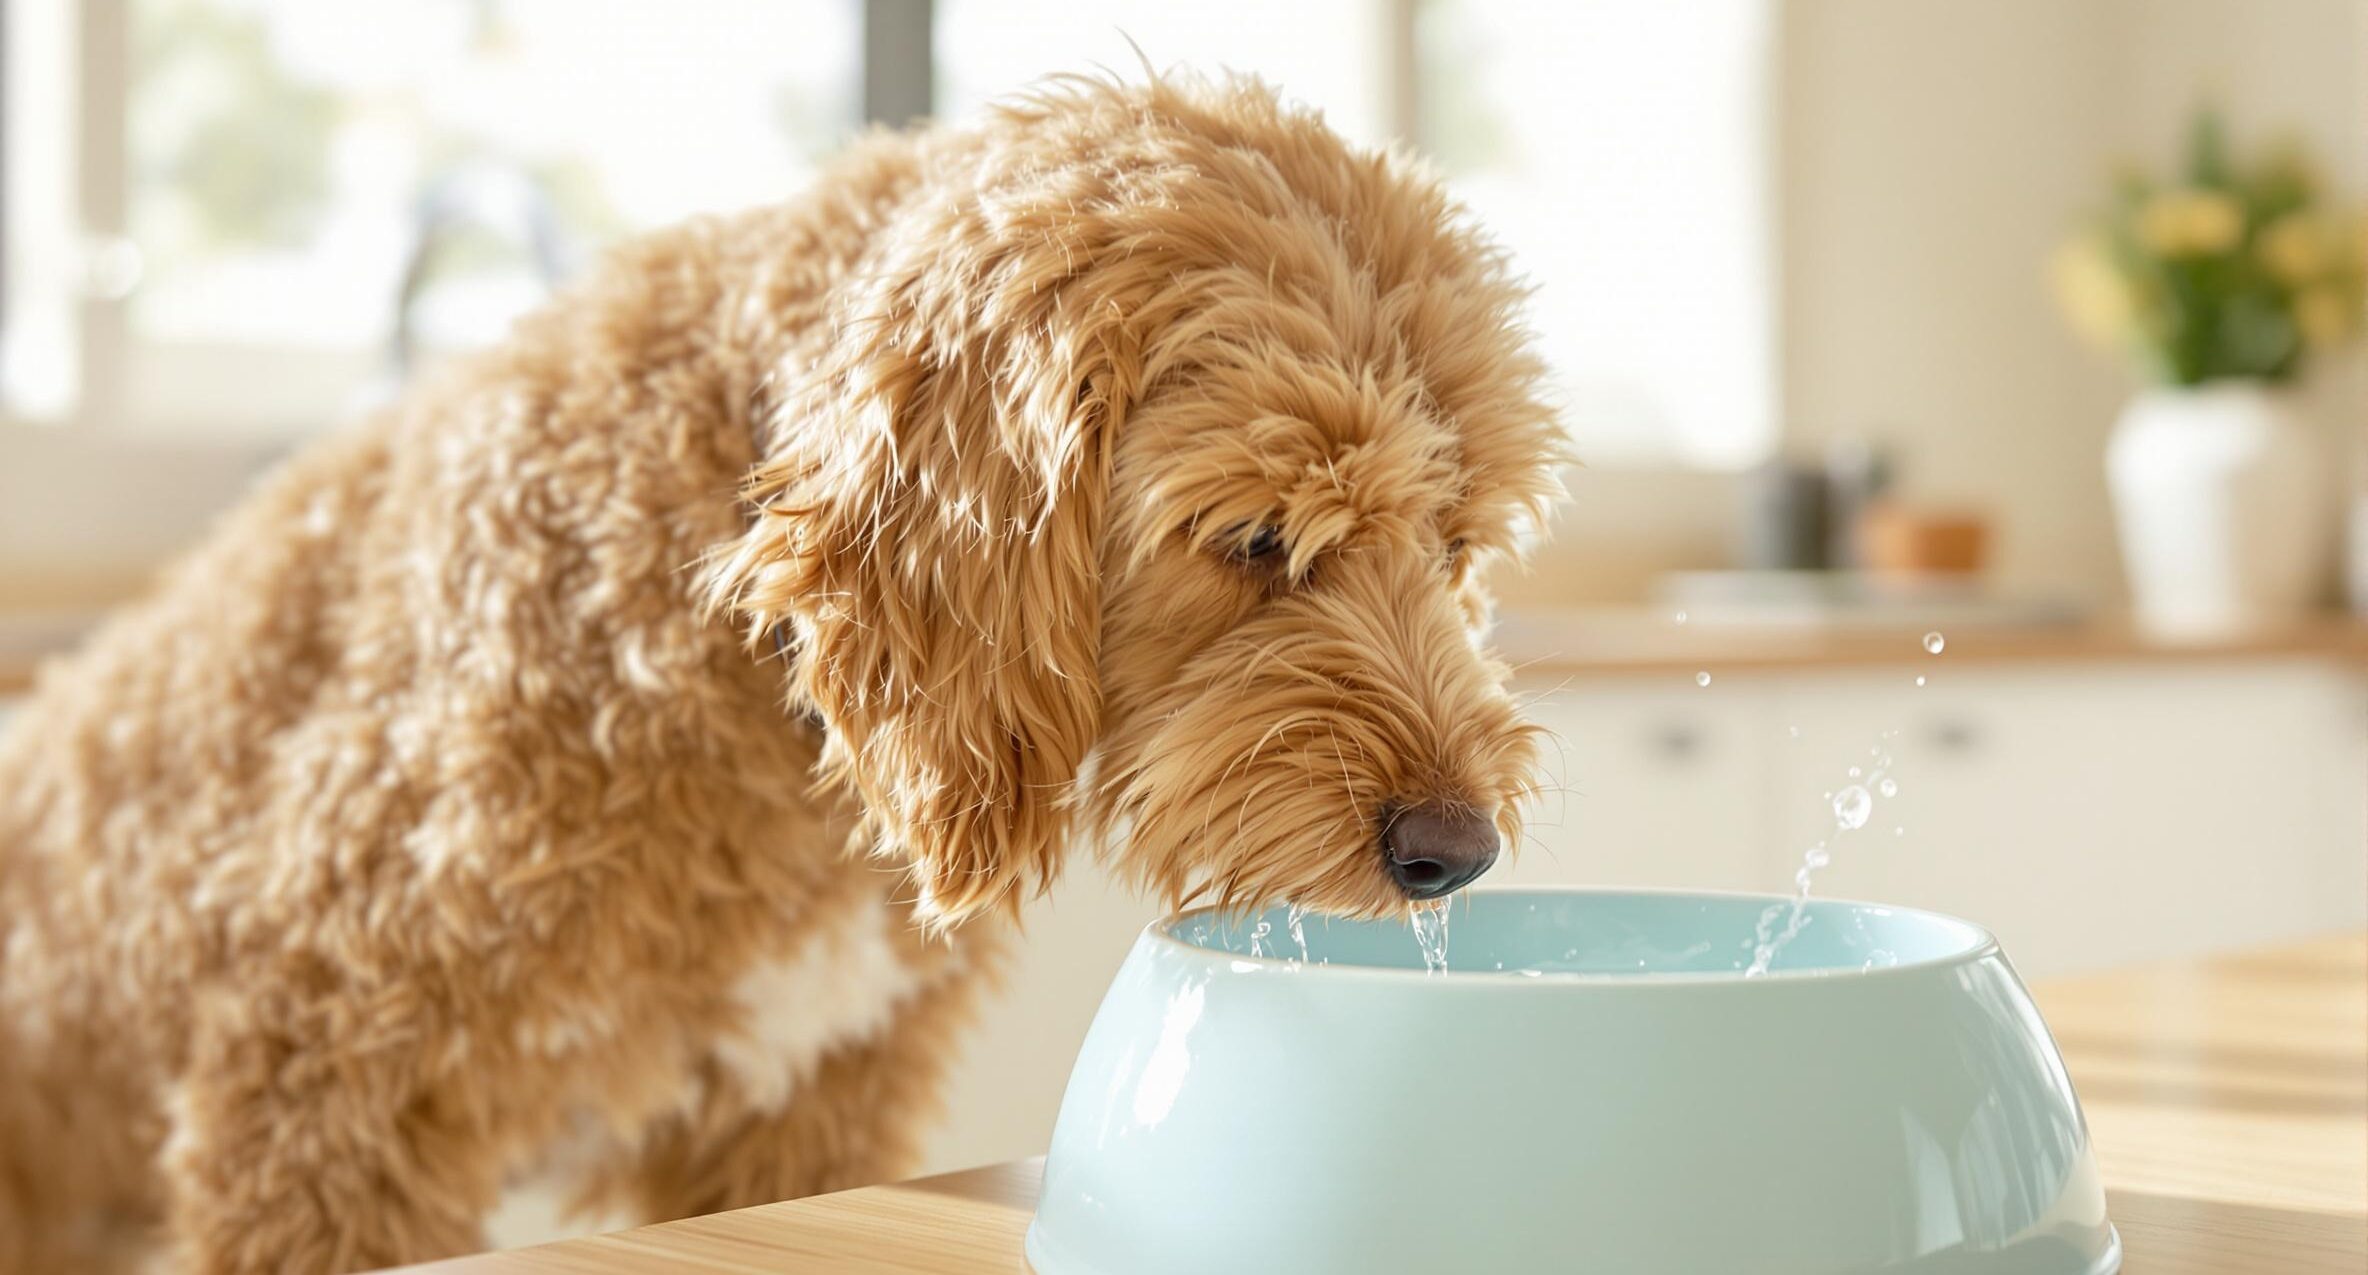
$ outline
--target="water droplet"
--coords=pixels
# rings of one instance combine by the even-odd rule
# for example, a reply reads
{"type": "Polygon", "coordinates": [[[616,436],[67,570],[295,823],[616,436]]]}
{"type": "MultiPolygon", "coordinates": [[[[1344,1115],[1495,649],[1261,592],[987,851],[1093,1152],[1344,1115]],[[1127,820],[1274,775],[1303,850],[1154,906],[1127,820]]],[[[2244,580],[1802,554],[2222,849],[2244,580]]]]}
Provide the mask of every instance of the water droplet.
{"type": "Polygon", "coordinates": [[[1936,631],[1926,633],[1922,640],[1923,646],[1930,654],[1937,655],[1942,653],[1945,648],[1945,638],[1943,634],[1936,631]]]}
{"type": "Polygon", "coordinates": [[[1856,766],[1850,766],[1847,771],[1847,776],[1854,779],[1861,777],[1862,771],[1860,767],[1856,766]]]}
{"type": "Polygon", "coordinates": [[[1877,790],[1882,797],[1887,798],[1897,797],[1898,789],[1897,781],[1888,776],[1884,776],[1877,782],[1877,790]]]}
{"type": "Polygon", "coordinates": [[[1711,685],[1713,679],[1711,673],[1707,671],[1701,671],[1696,674],[1695,679],[1697,685],[1705,688],[1711,685]]]}
{"type": "Polygon", "coordinates": [[[1831,800],[1838,827],[1843,830],[1855,830],[1864,826],[1872,812],[1873,799],[1864,787],[1853,784],[1837,792],[1831,800]]]}
{"type": "Polygon", "coordinates": [[[1679,625],[1683,625],[1687,624],[1689,620],[1689,616],[1687,612],[1683,610],[1677,610],[1673,616],[1673,622],[1679,625]]]}
{"type": "Polygon", "coordinates": [[[1801,729],[1796,725],[1788,726],[1789,737],[1796,740],[1801,739],[1801,729]]]}
{"type": "Polygon", "coordinates": [[[1902,826],[1895,826],[1892,830],[1894,837],[1904,837],[1906,829],[1902,826]]]}
{"type": "Polygon", "coordinates": [[[1915,686],[1922,687],[1927,684],[1927,680],[1925,676],[1920,675],[1915,678],[1915,686]]]}

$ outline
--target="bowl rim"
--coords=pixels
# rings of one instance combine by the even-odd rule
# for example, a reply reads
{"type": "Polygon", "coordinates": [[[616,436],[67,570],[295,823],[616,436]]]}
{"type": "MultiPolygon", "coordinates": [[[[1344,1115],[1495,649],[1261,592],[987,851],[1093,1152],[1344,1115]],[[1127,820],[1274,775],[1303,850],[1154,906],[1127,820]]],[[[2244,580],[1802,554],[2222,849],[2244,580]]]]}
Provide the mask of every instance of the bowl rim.
{"type": "MultiPolygon", "coordinates": [[[[1817,896],[1810,903],[1870,909],[1955,926],[1970,932],[1970,942],[1963,948],[1940,956],[1876,967],[1836,967],[1772,970],[1753,978],[1736,971],[1596,972],[1448,968],[1442,971],[1353,964],[1310,963],[1287,957],[1257,956],[1209,948],[1178,937],[1172,930],[1191,918],[1221,915],[1226,911],[1212,904],[1169,913],[1147,924],[1137,940],[1169,947],[1191,959],[1300,974],[1319,969],[1327,979],[1350,978],[1443,987],[1455,981],[1551,986],[1627,987],[1715,986],[1742,987],[1885,978],[1964,966],[2003,955],[2002,947],[1989,928],[1957,916],[1928,909],[1846,898],[1817,896]]],[[[1468,888],[1457,895],[1651,896],[1752,901],[1763,905],[1792,903],[1794,895],[1749,891],[1609,886],[1506,885],[1468,888]]]]}

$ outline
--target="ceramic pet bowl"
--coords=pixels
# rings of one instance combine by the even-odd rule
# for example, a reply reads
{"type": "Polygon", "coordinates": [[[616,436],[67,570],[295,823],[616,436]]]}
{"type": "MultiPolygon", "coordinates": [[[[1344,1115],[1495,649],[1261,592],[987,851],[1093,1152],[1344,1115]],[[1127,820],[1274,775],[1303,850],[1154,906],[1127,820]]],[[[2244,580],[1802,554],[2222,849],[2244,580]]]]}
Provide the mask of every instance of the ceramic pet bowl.
{"type": "Polygon", "coordinates": [[[1198,1275],[1231,1268],[1295,1272],[1547,1272],[1971,1275],[2103,1275],[2121,1264],[2081,1113],[2057,1051],[2028,995],[1989,933],[1959,920],[1912,910],[1821,900],[1765,977],[1743,978],[1765,896],[1515,890],[1475,892],[1453,904],[1446,973],[1430,974],[1407,924],[1307,921],[1305,963],[1281,913],[1235,919],[1190,912],[1148,928],[1117,975],[1073,1069],[1026,1250],[1039,1275],[1198,1275]]]}

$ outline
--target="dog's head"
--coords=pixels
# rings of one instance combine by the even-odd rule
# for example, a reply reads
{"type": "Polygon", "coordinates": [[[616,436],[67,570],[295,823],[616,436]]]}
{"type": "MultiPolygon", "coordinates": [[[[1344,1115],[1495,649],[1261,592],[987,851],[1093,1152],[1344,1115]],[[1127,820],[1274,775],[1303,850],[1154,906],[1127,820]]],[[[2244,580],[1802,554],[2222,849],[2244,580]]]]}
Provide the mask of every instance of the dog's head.
{"type": "Polygon", "coordinates": [[[1214,90],[1093,85],[1050,91],[924,153],[928,182],[890,217],[839,298],[832,337],[787,373],[776,441],[752,488],[762,513],[718,559],[713,584],[761,644],[789,634],[791,701],[824,721],[828,779],[855,792],[878,850],[909,863],[930,913],[948,921],[1021,898],[1050,881],[1071,838],[1096,837],[1131,872],[1175,901],[1296,902],[1329,912],[1372,915],[1460,887],[1513,839],[1533,744],[1480,643],[1482,564],[1511,553],[1556,492],[1557,442],[1505,263],[1429,181],[1390,157],[1360,153],[1253,84],[1214,90]]]}

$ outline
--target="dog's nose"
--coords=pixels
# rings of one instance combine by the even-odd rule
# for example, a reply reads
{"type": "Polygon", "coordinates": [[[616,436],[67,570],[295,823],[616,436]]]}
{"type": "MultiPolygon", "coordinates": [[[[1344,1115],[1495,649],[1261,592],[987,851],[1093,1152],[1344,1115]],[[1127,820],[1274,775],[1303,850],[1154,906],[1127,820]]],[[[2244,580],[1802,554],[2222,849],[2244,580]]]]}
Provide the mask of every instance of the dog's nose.
{"type": "Polygon", "coordinates": [[[1423,900],[1444,896],[1469,883],[1492,865],[1498,853],[1499,836],[1492,820],[1466,808],[1427,803],[1402,809],[1386,821],[1381,840],[1384,858],[1390,875],[1410,899],[1423,900]]]}

